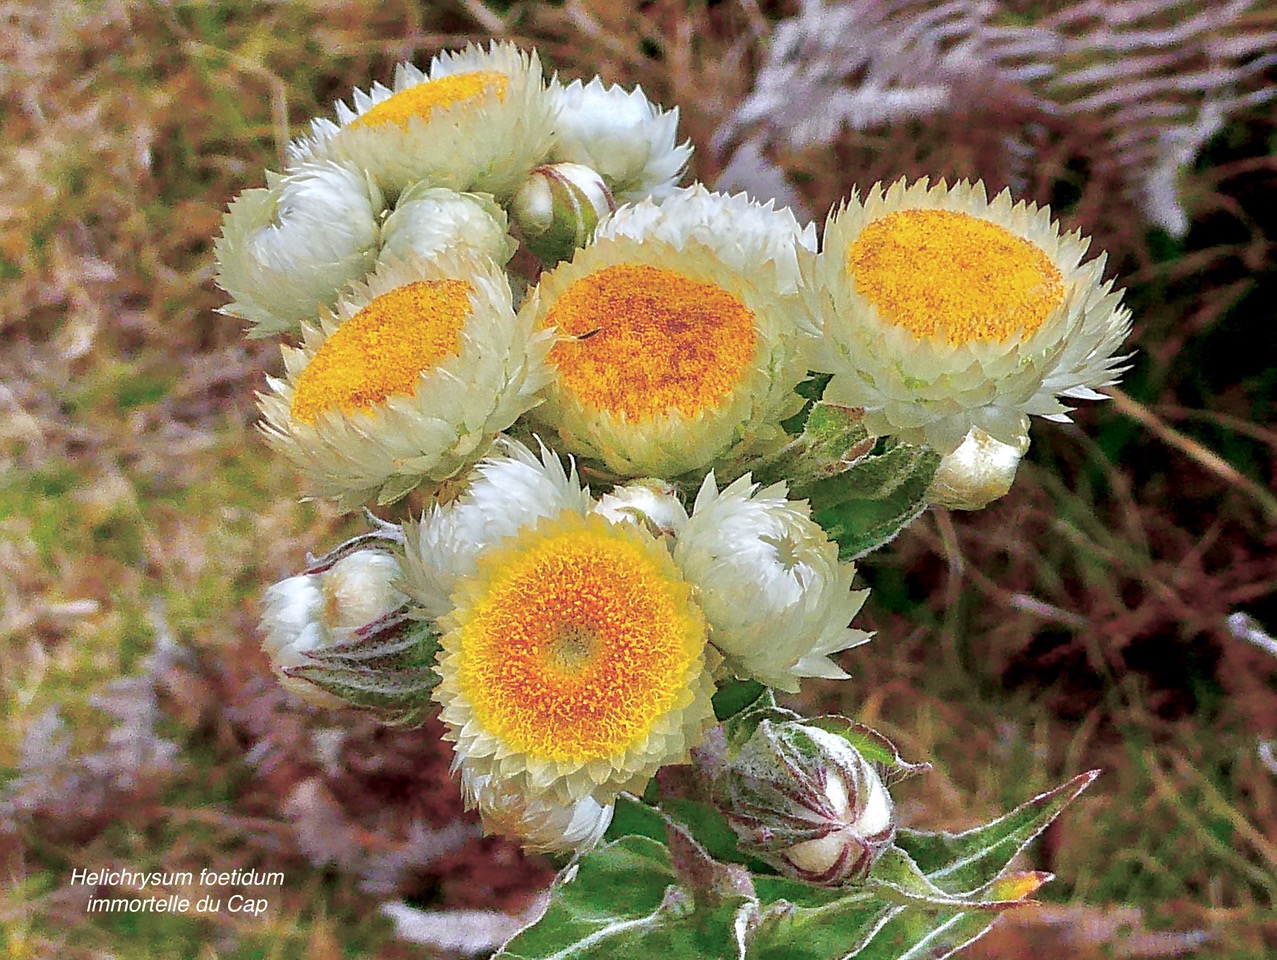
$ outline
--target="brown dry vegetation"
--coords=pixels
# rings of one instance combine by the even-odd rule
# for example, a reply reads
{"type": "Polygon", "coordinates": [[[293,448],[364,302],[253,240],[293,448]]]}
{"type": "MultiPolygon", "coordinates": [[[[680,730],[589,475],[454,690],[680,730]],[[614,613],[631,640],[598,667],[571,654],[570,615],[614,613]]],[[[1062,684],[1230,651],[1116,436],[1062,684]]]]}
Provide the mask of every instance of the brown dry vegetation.
{"type": "MultiPolygon", "coordinates": [[[[436,726],[406,733],[308,710],[278,690],[256,647],[258,593],[358,527],[323,504],[298,504],[296,478],[254,435],[254,392],[279,362],[273,343],[244,341],[212,282],[211,241],[228,200],[278,165],[285,140],[354,86],[389,77],[395,62],[498,34],[535,46],[560,74],[642,84],[653,100],[680,107],[684,132],[698,148],[693,174],[712,183],[730,156],[709,146],[750,90],[771,29],[792,7],[765,2],[384,3],[81,3],[1,4],[0,123],[0,955],[15,958],[422,957],[437,949],[396,939],[381,904],[401,898],[424,910],[524,910],[553,874],[551,865],[477,833],[452,784],[436,726]],[[168,870],[284,870],[264,917],[89,916],[72,868],[168,870]]],[[[1240,107],[1181,175],[1190,231],[1179,241],[1149,227],[1121,185],[1122,155],[1101,118],[1034,115],[1041,107],[980,97],[803,148],[768,141],[767,153],[812,210],[822,211],[855,187],[898,176],[982,176],[995,188],[1013,177],[998,147],[1006,130],[1031,128],[1039,139],[1024,193],[1097,238],[1136,315],[1136,363],[1116,401],[1081,410],[1077,426],[1035,425],[1033,450],[1011,495],[977,515],[931,513],[861,568],[873,592],[864,615],[877,640],[844,657],[854,681],[805,689],[804,705],[873,722],[935,770],[898,788],[904,815],[917,826],[968,826],[1090,767],[1106,773],[1027,856],[1060,878],[1043,891],[1050,906],[1019,911],[970,954],[974,957],[1261,957],[1277,951],[1277,764],[1261,745],[1277,736],[1277,656],[1263,644],[1277,623],[1276,356],[1271,304],[1277,301],[1277,117],[1261,103],[1240,107]]],[[[1066,5],[1004,3],[1006,17],[1033,20],[1066,5]]],[[[1258,35],[1277,26],[1258,6],[1230,30],[1258,35]]],[[[1273,86],[1272,68],[1245,81],[1249,92],[1273,86]]]]}

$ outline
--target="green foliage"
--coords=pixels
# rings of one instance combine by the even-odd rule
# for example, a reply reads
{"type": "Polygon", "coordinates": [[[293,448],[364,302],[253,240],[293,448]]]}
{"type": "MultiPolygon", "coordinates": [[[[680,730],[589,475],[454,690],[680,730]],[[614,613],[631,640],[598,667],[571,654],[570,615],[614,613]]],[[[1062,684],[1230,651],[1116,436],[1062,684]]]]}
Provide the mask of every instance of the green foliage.
{"type": "Polygon", "coordinates": [[[728,822],[707,804],[692,800],[668,801],[659,809],[624,796],[618,803],[608,843],[567,868],[556,881],[548,910],[540,920],[515,936],[497,956],[521,960],[570,956],[595,960],[639,956],[825,959],[852,957],[876,960],[947,956],[986,933],[1000,912],[1023,904],[1051,875],[1011,871],[1008,863],[1094,779],[1095,773],[1083,775],[980,828],[960,834],[902,831],[903,839],[878,860],[866,883],[838,888],[820,887],[779,876],[737,852],[728,822]]]}
{"type": "Polygon", "coordinates": [[[821,401],[813,403],[800,434],[777,455],[754,469],[755,478],[766,483],[786,479],[791,497],[809,499],[815,520],[839,543],[841,559],[857,559],[891,541],[926,508],[928,489],[941,459],[932,449],[871,436],[863,425],[861,410],[821,401]]]}

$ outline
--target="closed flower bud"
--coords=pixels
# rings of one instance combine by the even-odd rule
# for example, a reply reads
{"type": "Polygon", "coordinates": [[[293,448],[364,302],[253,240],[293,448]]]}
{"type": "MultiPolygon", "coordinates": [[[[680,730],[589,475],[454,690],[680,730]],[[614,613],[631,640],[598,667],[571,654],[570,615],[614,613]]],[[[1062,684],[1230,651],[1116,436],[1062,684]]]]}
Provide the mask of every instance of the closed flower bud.
{"type": "Polygon", "coordinates": [[[980,509],[1009,492],[1021,459],[1029,446],[1029,437],[1023,434],[1015,445],[1000,442],[978,427],[973,427],[955,451],[943,457],[928,493],[928,499],[933,504],[951,509],[974,510],[980,509]]]}
{"type": "Polygon", "coordinates": [[[718,783],[719,803],[745,851],[769,863],[789,877],[831,887],[864,880],[876,859],[891,845],[896,830],[893,804],[877,769],[841,736],[801,722],[764,720],[730,760],[718,783]]]}
{"type": "Polygon", "coordinates": [[[338,706],[346,702],[305,680],[285,674],[286,669],[307,666],[314,662],[305,655],[351,641],[356,631],[398,610],[407,599],[397,586],[401,567],[393,554],[379,550],[359,550],[345,556],[320,571],[291,577],[269,587],[263,596],[264,610],[262,620],[263,648],[283,686],[304,701],[320,706],[338,706]]]}
{"type": "Polygon", "coordinates": [[[457,192],[422,182],[406,189],[383,225],[380,258],[394,257],[405,259],[415,255],[429,259],[435,257],[444,249],[463,246],[502,265],[508,261],[517,248],[517,243],[507,234],[507,217],[504,211],[489,195],[457,192]]]}
{"type": "Polygon", "coordinates": [[[613,198],[600,175],[591,168],[575,163],[546,164],[536,168],[516,194],[510,209],[529,249],[546,264],[552,265],[571,256],[575,250],[592,240],[598,221],[616,209],[613,198]]]}

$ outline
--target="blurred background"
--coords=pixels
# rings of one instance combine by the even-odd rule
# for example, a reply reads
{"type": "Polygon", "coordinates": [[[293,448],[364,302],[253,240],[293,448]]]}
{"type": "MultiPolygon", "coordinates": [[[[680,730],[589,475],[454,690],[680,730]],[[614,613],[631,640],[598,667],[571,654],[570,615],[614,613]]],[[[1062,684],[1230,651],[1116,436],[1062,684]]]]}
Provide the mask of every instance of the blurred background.
{"type": "Polygon", "coordinates": [[[1026,854],[1024,866],[1056,872],[1040,907],[1015,911],[965,956],[1256,958],[1277,955],[1277,251],[1277,13],[1271,0],[957,0],[437,2],[76,2],[0,3],[0,901],[0,958],[32,958],[413,958],[487,953],[513,930],[553,876],[553,864],[481,835],[461,806],[437,725],[398,732],[292,701],[271,678],[255,635],[260,591],[363,526],[323,504],[299,503],[296,477],[257,437],[254,393],[281,364],[276,343],[243,341],[239,322],[219,315],[211,248],[227,201],[280,166],[285,142],[355,87],[391,79],[395,63],[496,36],[536,47],[550,72],[632,85],[680,113],[697,180],[791,204],[817,221],[845,195],[897,177],[974,178],[1050,207],[1065,226],[1092,235],[1134,314],[1134,366],[1109,402],[1083,405],[1074,425],[1034,424],[1033,446],[1010,495],[978,514],[930,511],[860,569],[872,592],[858,625],[878,631],[873,643],[842,655],[853,681],[808,684],[795,705],[872,722],[933,771],[895,788],[905,822],[922,828],[967,828],[1091,767],[1104,775],[1026,854]],[[72,870],[194,871],[283,871],[285,883],[157,891],[222,895],[224,910],[199,916],[85,912],[89,896],[131,896],[129,887],[71,884],[72,870]],[[269,902],[259,917],[226,906],[234,893],[269,902]]]}

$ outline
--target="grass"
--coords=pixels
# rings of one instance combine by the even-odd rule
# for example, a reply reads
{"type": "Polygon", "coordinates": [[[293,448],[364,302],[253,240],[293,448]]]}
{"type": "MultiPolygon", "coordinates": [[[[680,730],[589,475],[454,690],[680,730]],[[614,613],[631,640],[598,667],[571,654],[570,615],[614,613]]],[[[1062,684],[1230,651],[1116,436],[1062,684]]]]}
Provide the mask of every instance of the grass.
{"type": "MultiPolygon", "coordinates": [[[[288,136],[353,86],[388,77],[395,62],[500,31],[532,44],[563,74],[642,84],[654,99],[680,107],[702,179],[716,175],[711,134],[749,87],[752,41],[785,12],[778,4],[733,3],[368,5],[336,3],[9,4],[0,155],[0,794],[0,846],[0,955],[17,958],[309,958],[430,956],[428,948],[396,940],[378,905],[400,896],[421,907],[522,909],[551,871],[498,839],[413,847],[412,824],[442,833],[462,815],[435,727],[408,734],[324,717],[281,698],[256,647],[256,599],[262,589],[359,526],[323,504],[298,503],[296,478],[256,437],[253,393],[279,364],[272,344],[244,342],[237,323],[217,315],[210,249],[225,203],[277,164],[288,136]],[[69,877],[73,866],[181,869],[246,866],[286,871],[265,917],[90,917],[69,877]],[[312,864],[315,837],[333,847],[333,862],[312,864]],[[154,716],[131,717],[119,703],[154,703],[154,716]]],[[[1277,726],[1277,661],[1229,627],[1229,615],[1244,611],[1270,631],[1277,625],[1276,581],[1273,297],[1277,122],[1259,108],[1234,119],[1183,178],[1195,220],[1183,241],[1132,228],[1102,232],[1136,318],[1137,364],[1112,402],[1080,411],[1078,428],[1040,424],[1013,494],[976,515],[930,514],[862,567],[875,643],[845,658],[855,680],[805,689],[805,707],[846,712],[877,725],[934,771],[898,787],[903,811],[915,825],[962,827],[1001,811],[1085,768],[1106,773],[1027,856],[1059,877],[1041,894],[1050,906],[1009,919],[970,955],[1261,957],[1277,950],[1277,781],[1256,752],[1277,726]]],[[[848,192],[847,168],[913,175],[979,171],[979,156],[961,145],[962,117],[778,157],[814,210],[848,192]]],[[[1062,165],[1039,172],[1040,199],[1062,199],[1065,221],[1101,185],[1062,165]]]]}

